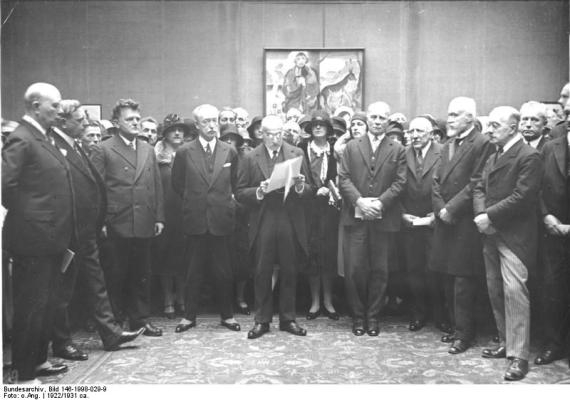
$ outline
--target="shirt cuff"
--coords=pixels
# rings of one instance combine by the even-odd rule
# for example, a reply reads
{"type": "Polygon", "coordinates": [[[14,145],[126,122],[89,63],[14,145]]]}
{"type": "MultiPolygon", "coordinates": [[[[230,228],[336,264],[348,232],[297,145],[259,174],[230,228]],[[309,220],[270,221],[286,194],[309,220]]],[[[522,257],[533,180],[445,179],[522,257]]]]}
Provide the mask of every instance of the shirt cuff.
{"type": "Polygon", "coordinates": [[[262,200],[264,199],[264,195],[261,191],[261,188],[258,187],[256,190],[256,196],[257,200],[262,200]]]}

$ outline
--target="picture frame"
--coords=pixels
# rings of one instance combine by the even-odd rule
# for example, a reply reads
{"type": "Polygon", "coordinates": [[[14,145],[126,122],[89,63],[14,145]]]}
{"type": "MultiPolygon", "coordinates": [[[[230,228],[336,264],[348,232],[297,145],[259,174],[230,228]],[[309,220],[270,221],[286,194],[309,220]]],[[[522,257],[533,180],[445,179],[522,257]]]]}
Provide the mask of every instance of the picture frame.
{"type": "Polygon", "coordinates": [[[82,107],[84,110],[88,119],[100,121],[102,116],[102,106],[99,104],[82,104],[82,107]]]}
{"type": "Polygon", "coordinates": [[[559,102],[555,101],[541,101],[546,107],[546,115],[548,123],[548,126],[551,130],[556,124],[565,119],[564,110],[562,106],[559,102]]]}
{"type": "Polygon", "coordinates": [[[264,48],[263,66],[264,92],[264,110],[266,115],[276,115],[285,116],[292,107],[299,110],[301,114],[310,115],[317,109],[325,110],[332,117],[341,107],[350,109],[354,112],[363,110],[365,53],[364,48],[264,48]]]}

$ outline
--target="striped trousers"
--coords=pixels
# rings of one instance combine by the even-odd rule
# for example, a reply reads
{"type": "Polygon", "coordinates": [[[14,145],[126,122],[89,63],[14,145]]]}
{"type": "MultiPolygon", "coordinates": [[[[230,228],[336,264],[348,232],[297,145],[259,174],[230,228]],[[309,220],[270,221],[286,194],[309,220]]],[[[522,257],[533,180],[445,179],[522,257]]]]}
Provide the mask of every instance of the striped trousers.
{"type": "Polygon", "coordinates": [[[507,352],[507,357],[514,357],[529,360],[530,335],[530,307],[529,292],[526,284],[528,277],[528,270],[518,257],[510,250],[498,234],[484,237],[483,248],[487,283],[490,301],[498,330],[501,345],[506,346],[507,352]]]}

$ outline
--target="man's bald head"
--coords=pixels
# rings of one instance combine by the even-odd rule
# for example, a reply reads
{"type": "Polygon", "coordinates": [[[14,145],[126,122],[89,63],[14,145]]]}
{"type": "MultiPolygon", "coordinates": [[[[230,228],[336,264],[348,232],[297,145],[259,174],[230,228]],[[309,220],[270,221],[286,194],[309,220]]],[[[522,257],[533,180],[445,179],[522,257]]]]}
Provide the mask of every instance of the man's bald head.
{"type": "Polygon", "coordinates": [[[218,119],[219,113],[218,109],[214,106],[209,104],[203,104],[196,107],[193,111],[193,116],[200,135],[205,141],[210,141],[219,136],[219,128],[218,119]]]}
{"type": "Polygon", "coordinates": [[[500,106],[493,109],[489,115],[489,128],[491,132],[490,141],[502,147],[512,138],[518,133],[518,129],[520,118],[520,113],[516,108],[509,106],[500,106]]]}
{"type": "Polygon", "coordinates": [[[385,134],[389,122],[390,108],[388,104],[381,101],[370,104],[367,110],[367,123],[369,128],[369,132],[375,136],[385,134]]]}
{"type": "Polygon", "coordinates": [[[61,100],[61,95],[58,89],[54,86],[48,83],[39,82],[29,86],[24,95],[24,103],[26,111],[26,114],[35,120],[43,127],[47,129],[55,122],[61,100]]]}
{"type": "Polygon", "coordinates": [[[476,117],[476,104],[474,99],[467,97],[456,97],[450,101],[448,109],[447,128],[447,135],[450,137],[454,137],[460,135],[473,127],[476,117]]]}
{"type": "Polygon", "coordinates": [[[269,115],[264,117],[261,123],[262,138],[265,145],[272,150],[277,150],[281,146],[282,142],[283,121],[279,116],[273,115],[269,115]]]}
{"type": "Polygon", "coordinates": [[[421,150],[428,144],[432,137],[433,126],[430,120],[424,117],[415,117],[410,123],[408,132],[410,136],[412,147],[417,150],[421,150]]]}

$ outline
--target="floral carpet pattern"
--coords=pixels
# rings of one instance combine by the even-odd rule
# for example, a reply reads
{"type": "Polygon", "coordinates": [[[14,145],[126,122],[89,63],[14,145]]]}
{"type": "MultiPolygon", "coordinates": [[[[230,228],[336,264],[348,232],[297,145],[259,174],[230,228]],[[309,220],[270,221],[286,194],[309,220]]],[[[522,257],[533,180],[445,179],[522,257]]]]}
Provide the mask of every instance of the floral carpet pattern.
{"type": "MultiPolygon", "coordinates": [[[[217,317],[210,315],[199,317],[197,327],[180,334],[174,332],[177,321],[154,317],[152,323],[164,329],[164,336],[157,338],[143,336],[125,348],[115,352],[104,352],[97,335],[80,332],[75,334],[75,342],[89,354],[89,360],[82,362],[67,361],[71,371],[63,375],[41,379],[43,383],[78,384],[234,384],[270,384],[472,384],[502,384],[506,361],[485,359],[480,356],[482,348],[493,345],[490,337],[482,337],[465,353],[453,356],[447,353],[448,344],[440,342],[441,332],[429,325],[418,332],[409,332],[404,318],[387,318],[382,324],[379,337],[356,337],[350,332],[351,322],[347,316],[336,322],[321,317],[313,321],[298,320],[308,331],[307,337],[298,337],[278,330],[278,321],[273,322],[269,333],[256,340],[247,340],[246,335],[253,323],[253,317],[237,317],[242,327],[242,332],[233,332],[221,326],[217,317]]],[[[560,360],[550,365],[542,366],[531,365],[527,378],[517,384],[540,384],[570,383],[570,371],[567,360],[560,360]]]]}

